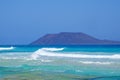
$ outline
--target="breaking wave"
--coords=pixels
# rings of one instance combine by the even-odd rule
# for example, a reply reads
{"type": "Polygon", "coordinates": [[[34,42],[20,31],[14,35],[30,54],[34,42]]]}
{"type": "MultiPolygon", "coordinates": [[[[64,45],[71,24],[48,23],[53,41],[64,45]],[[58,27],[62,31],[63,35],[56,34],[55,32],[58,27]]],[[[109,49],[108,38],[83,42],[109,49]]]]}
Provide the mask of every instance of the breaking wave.
{"type": "Polygon", "coordinates": [[[13,47],[0,47],[0,51],[5,50],[11,50],[15,48],[13,47]]]}
{"type": "Polygon", "coordinates": [[[59,53],[53,51],[56,51],[59,50],[57,51],[65,49],[63,48],[42,48],[38,50],[31,55],[31,59],[36,59],[40,56],[44,56],[55,57],[62,57],[75,58],[89,58],[87,59],[91,58],[100,59],[98,58],[102,59],[100,58],[105,59],[120,59],[120,55],[119,54],[109,55],[95,55],[81,54],[77,54],[73,53],[75,54],[71,53],[60,53],[59,51],[59,53]],[[52,51],[54,52],[50,52],[52,51]]]}
{"type": "Polygon", "coordinates": [[[51,53],[55,51],[61,51],[65,49],[63,48],[42,48],[38,50],[31,55],[31,59],[35,59],[34,60],[38,58],[41,54],[46,54],[47,52],[47,54],[51,53]]]}

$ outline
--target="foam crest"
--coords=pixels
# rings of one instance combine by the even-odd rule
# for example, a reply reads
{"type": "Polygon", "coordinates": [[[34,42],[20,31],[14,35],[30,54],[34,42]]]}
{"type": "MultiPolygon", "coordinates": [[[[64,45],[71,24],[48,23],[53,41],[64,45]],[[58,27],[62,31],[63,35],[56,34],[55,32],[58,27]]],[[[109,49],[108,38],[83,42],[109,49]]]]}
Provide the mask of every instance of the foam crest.
{"type": "Polygon", "coordinates": [[[42,48],[40,49],[35,52],[30,56],[32,60],[33,59],[35,60],[40,56],[38,55],[45,54],[47,53],[48,54],[55,51],[60,51],[64,49],[65,48],[42,48]]]}
{"type": "Polygon", "coordinates": [[[36,60],[39,56],[41,54],[48,53],[44,51],[45,50],[40,49],[38,50],[31,55],[30,58],[34,60],[36,60]]]}
{"type": "Polygon", "coordinates": [[[31,55],[31,59],[36,59],[40,56],[44,56],[55,57],[62,57],[75,58],[86,58],[91,59],[89,58],[102,59],[120,59],[120,55],[119,54],[109,55],[93,55],[81,54],[77,54],[65,53],[61,53],[53,52],[45,51],[44,49],[40,49],[31,55]]]}
{"type": "Polygon", "coordinates": [[[80,63],[87,64],[98,64],[105,65],[112,64],[112,62],[105,62],[93,61],[80,61],[80,63]]]}
{"type": "Polygon", "coordinates": [[[11,50],[15,48],[13,47],[0,47],[0,51],[5,50],[11,50]]]}
{"type": "Polygon", "coordinates": [[[49,51],[61,51],[65,49],[63,48],[43,48],[40,50],[49,51]]]}

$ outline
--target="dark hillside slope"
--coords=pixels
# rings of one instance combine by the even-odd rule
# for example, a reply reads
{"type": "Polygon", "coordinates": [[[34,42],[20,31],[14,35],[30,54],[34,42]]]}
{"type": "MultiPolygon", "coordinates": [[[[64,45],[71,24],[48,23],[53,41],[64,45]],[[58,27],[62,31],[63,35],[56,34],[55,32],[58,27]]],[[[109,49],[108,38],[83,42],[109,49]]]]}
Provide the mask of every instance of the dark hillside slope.
{"type": "Polygon", "coordinates": [[[93,44],[91,45],[97,44],[95,45],[104,44],[106,45],[109,44],[107,45],[112,44],[110,45],[115,44],[120,44],[120,42],[118,41],[103,40],[98,39],[84,33],[78,32],[79,33],[67,32],[60,32],[62,33],[54,34],[48,34],[31,43],[31,45],[88,45],[93,44]]]}

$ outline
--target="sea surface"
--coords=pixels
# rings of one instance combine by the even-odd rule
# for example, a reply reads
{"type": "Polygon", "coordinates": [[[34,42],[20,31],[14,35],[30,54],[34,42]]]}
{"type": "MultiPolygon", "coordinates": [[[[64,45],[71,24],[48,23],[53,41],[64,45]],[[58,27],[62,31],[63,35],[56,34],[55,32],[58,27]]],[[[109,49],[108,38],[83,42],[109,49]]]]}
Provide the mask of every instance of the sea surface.
{"type": "Polygon", "coordinates": [[[106,46],[98,45],[94,46],[90,45],[86,46],[0,46],[0,80],[120,80],[120,46],[118,45],[110,45],[106,46]]]}

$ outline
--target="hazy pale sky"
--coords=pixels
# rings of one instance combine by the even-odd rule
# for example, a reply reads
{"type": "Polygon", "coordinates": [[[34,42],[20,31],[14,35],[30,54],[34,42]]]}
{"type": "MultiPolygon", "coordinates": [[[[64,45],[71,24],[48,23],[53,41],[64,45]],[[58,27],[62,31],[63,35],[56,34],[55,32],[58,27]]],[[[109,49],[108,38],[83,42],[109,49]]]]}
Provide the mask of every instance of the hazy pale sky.
{"type": "Polygon", "coordinates": [[[45,34],[49,33],[68,32],[83,32],[93,36],[100,39],[120,40],[120,0],[0,0],[0,45],[7,44],[27,44],[37,39],[45,34]]]}

